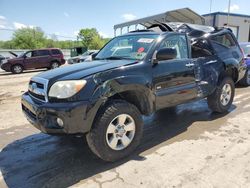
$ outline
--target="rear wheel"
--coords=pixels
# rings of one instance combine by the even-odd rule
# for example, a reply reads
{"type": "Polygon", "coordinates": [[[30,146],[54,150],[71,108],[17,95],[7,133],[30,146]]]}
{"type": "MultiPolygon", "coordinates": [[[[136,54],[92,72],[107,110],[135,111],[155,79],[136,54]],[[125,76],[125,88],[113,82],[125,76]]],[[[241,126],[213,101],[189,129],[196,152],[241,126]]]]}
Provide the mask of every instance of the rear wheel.
{"type": "Polygon", "coordinates": [[[23,72],[23,67],[20,65],[13,65],[11,69],[12,73],[17,74],[19,74],[23,72]]]}
{"type": "Polygon", "coordinates": [[[115,161],[119,159],[123,158],[130,154],[139,144],[142,136],[143,130],[143,123],[141,115],[137,108],[133,105],[124,101],[117,100],[112,102],[107,106],[101,110],[101,112],[97,114],[97,119],[94,124],[92,129],[87,135],[87,141],[90,148],[97,156],[106,161],[115,161]]]}
{"type": "Polygon", "coordinates": [[[51,67],[49,68],[53,69],[58,68],[60,66],[58,62],[52,62],[51,65],[51,67]]]}
{"type": "Polygon", "coordinates": [[[216,89],[212,95],[208,96],[207,100],[209,108],[213,111],[216,112],[223,113],[228,111],[232,104],[234,98],[235,90],[235,86],[233,81],[232,78],[228,77],[224,77],[219,83],[216,89]]]}

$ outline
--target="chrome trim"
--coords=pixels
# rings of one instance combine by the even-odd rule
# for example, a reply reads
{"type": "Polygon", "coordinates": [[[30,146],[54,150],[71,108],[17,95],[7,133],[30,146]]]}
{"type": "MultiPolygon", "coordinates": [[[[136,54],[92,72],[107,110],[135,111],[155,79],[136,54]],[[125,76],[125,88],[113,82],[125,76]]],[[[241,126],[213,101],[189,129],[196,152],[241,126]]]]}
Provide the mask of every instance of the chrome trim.
{"type": "MultiPolygon", "coordinates": [[[[47,95],[48,89],[48,84],[49,80],[43,78],[37,77],[32,77],[30,81],[33,81],[44,85],[44,89],[35,88],[32,90],[31,91],[36,94],[41,95],[45,97],[45,101],[44,101],[33,96],[31,97],[33,97],[40,101],[44,102],[48,102],[48,93],[47,95]]],[[[29,91],[30,89],[30,84],[29,86],[29,91]]]]}

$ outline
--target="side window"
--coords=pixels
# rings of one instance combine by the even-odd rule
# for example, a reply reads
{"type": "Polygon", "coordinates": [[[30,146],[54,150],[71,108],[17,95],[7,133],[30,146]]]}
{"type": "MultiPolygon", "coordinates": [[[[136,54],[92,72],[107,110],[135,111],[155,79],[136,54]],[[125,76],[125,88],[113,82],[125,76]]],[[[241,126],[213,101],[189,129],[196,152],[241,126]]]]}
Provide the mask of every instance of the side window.
{"type": "Polygon", "coordinates": [[[38,51],[32,51],[31,54],[32,54],[31,57],[35,57],[39,56],[38,51]]]}
{"type": "Polygon", "coordinates": [[[223,50],[223,51],[236,46],[236,44],[234,40],[230,34],[222,34],[224,35],[219,35],[211,37],[211,40],[212,44],[216,51],[220,51],[223,50]]]}
{"type": "Polygon", "coordinates": [[[195,41],[192,45],[192,58],[207,57],[211,56],[213,55],[213,51],[207,40],[197,40],[199,41],[195,41]]]}
{"type": "Polygon", "coordinates": [[[37,56],[46,56],[50,55],[49,51],[47,50],[39,50],[41,51],[37,51],[37,56]]]}
{"type": "Polygon", "coordinates": [[[159,48],[159,50],[165,48],[172,48],[176,49],[177,53],[177,59],[184,59],[188,58],[188,51],[187,40],[185,35],[172,35],[163,40],[159,48]]]}
{"type": "Polygon", "coordinates": [[[57,55],[62,54],[61,51],[60,51],[57,49],[52,49],[51,51],[53,55],[57,55]]]}
{"type": "Polygon", "coordinates": [[[28,52],[24,55],[28,58],[32,57],[32,52],[28,52]]]}

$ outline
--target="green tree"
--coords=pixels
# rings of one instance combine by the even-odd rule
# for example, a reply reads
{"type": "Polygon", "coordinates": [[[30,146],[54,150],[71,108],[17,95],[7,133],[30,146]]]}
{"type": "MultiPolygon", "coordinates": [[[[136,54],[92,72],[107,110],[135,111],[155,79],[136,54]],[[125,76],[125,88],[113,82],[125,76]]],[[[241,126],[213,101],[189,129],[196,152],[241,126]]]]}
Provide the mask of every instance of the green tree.
{"type": "Polygon", "coordinates": [[[45,36],[43,31],[39,28],[21,28],[23,29],[19,29],[13,33],[13,36],[12,41],[16,49],[33,49],[45,47],[46,41],[46,36],[45,36]]]}
{"type": "Polygon", "coordinates": [[[95,28],[84,28],[86,29],[81,29],[79,32],[78,37],[81,41],[84,48],[85,47],[89,49],[99,49],[103,47],[103,46],[107,41],[107,39],[103,39],[95,28]]]}

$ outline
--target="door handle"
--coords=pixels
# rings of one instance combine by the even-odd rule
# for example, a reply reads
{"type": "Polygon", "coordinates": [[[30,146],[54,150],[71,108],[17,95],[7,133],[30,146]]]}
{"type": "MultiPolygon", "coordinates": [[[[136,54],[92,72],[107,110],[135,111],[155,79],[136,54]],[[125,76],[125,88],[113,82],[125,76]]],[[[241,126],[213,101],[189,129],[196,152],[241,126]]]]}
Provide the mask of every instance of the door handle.
{"type": "Polygon", "coordinates": [[[189,68],[193,67],[194,65],[194,63],[187,63],[185,66],[189,68]]]}

